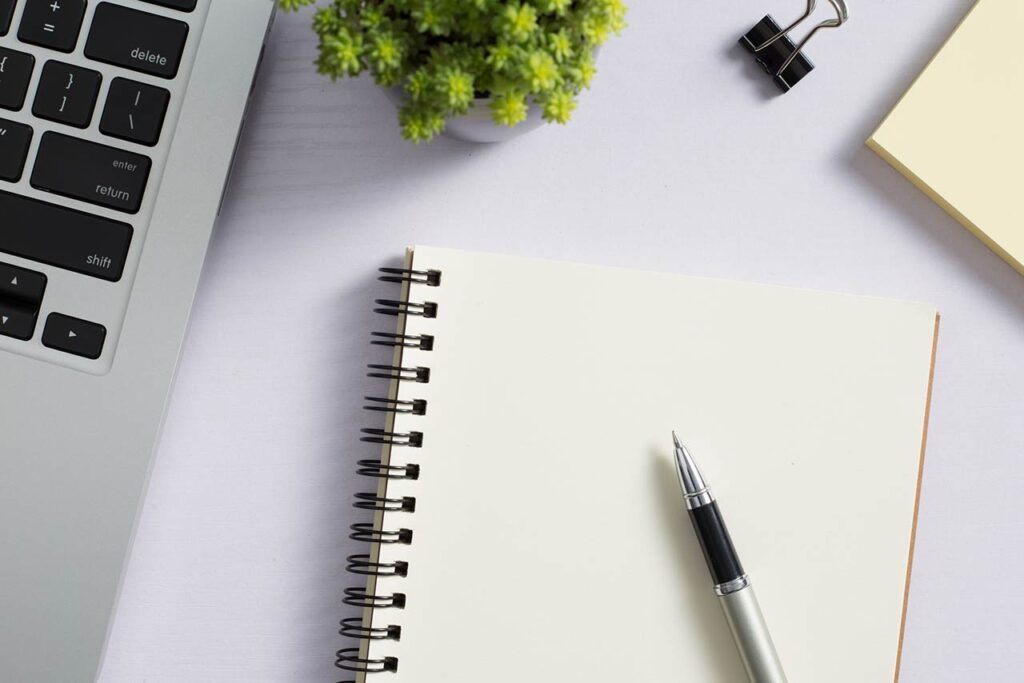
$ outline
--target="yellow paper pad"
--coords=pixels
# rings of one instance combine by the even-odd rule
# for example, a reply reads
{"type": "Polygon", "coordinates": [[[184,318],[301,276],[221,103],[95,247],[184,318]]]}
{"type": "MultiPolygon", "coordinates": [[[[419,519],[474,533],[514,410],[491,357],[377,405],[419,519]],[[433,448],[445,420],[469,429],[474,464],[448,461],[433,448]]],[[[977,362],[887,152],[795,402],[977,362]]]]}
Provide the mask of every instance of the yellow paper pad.
{"type": "Polygon", "coordinates": [[[1024,66],[1018,45],[1024,20],[1024,0],[981,0],[867,143],[873,149],[1019,271],[1024,273],[1024,66]]]}

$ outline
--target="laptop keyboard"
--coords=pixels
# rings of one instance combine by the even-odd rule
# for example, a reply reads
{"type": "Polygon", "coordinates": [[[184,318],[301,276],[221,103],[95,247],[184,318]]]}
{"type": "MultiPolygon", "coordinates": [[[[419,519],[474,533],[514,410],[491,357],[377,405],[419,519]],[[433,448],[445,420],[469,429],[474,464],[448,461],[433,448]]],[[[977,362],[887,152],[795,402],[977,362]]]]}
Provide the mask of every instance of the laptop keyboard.
{"type": "Polygon", "coordinates": [[[209,0],[0,0],[0,348],[49,360],[97,374],[106,372],[128,301],[129,292],[173,130],[209,0]]]}

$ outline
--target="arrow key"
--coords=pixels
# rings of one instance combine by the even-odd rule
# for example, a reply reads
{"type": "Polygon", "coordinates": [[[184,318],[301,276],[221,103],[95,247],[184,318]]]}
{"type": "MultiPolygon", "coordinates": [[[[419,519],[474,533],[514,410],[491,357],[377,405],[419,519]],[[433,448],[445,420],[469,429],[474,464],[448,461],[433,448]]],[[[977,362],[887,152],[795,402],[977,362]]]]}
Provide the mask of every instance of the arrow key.
{"type": "Polygon", "coordinates": [[[47,347],[71,354],[91,359],[98,359],[102,353],[107,329],[102,325],[56,313],[48,315],[41,342],[47,347]]]}
{"type": "Polygon", "coordinates": [[[22,340],[30,340],[34,333],[38,313],[37,309],[25,304],[11,302],[4,300],[0,300],[0,335],[22,340]]]}
{"type": "Polygon", "coordinates": [[[0,297],[8,299],[19,299],[26,303],[35,304],[37,308],[42,301],[47,283],[47,277],[41,273],[9,265],[4,263],[0,263],[0,297]]]}

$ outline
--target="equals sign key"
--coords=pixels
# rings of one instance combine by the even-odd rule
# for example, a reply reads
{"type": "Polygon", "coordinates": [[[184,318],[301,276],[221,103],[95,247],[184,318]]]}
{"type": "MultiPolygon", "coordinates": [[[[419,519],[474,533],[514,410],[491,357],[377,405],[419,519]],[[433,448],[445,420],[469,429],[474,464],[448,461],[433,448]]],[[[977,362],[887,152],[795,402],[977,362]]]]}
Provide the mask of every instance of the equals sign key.
{"type": "Polygon", "coordinates": [[[81,28],[86,8],[86,0],[27,0],[17,36],[23,42],[69,53],[75,49],[81,28]]]}

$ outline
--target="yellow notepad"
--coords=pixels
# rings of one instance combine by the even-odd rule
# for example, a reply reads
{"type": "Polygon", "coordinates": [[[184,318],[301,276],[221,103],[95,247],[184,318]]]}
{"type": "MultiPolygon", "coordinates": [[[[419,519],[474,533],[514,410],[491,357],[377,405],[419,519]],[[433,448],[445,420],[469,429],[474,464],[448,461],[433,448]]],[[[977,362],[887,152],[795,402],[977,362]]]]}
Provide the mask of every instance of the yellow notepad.
{"type": "Polygon", "coordinates": [[[1024,76],[1024,63],[1018,45],[1024,18],[1024,0],[981,0],[867,143],[871,147],[1024,275],[1024,76]]]}

